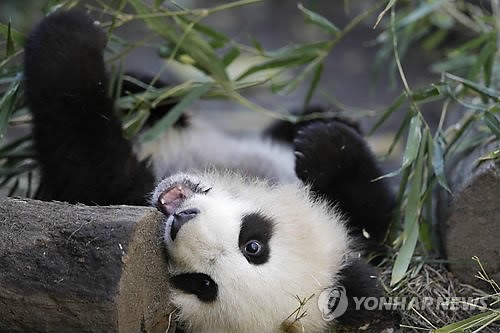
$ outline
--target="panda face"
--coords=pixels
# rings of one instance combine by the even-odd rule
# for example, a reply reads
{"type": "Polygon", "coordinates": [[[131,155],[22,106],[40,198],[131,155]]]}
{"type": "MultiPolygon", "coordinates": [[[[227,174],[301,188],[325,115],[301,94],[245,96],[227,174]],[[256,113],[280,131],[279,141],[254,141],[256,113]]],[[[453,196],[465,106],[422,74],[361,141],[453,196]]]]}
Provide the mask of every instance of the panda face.
{"type": "Polygon", "coordinates": [[[323,329],[327,323],[322,320],[316,304],[318,293],[334,284],[343,262],[343,256],[349,251],[349,240],[343,224],[337,214],[323,203],[311,199],[306,188],[300,185],[270,185],[261,181],[250,181],[235,174],[206,173],[195,175],[183,174],[165,179],[158,186],[153,196],[156,205],[166,216],[164,238],[169,258],[170,280],[173,292],[172,301],[179,310],[178,318],[189,332],[279,332],[286,321],[293,322],[293,315],[300,306],[300,299],[310,299],[301,309],[308,314],[300,320],[300,327],[310,332],[317,332],[323,329]]]}

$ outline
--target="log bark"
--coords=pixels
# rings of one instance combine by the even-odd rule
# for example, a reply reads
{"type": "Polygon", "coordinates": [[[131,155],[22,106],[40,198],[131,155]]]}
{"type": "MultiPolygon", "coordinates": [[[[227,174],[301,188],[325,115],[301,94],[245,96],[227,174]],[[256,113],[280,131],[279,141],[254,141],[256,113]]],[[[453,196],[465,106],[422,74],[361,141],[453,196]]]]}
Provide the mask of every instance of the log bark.
{"type": "Polygon", "coordinates": [[[449,261],[449,268],[463,282],[483,288],[489,286],[474,276],[479,269],[477,263],[472,260],[473,255],[479,257],[490,277],[498,282],[500,281],[500,162],[492,160],[478,164],[478,159],[489,153],[500,148],[500,142],[496,141],[467,153],[463,153],[450,162],[447,171],[447,176],[450,186],[451,194],[443,190],[439,191],[437,201],[437,211],[442,247],[449,261]]]}
{"type": "Polygon", "coordinates": [[[0,332],[71,332],[165,332],[175,329],[170,323],[172,309],[168,301],[167,271],[160,233],[161,222],[160,215],[152,208],[124,206],[94,207],[54,202],[42,202],[34,200],[5,198],[0,200],[0,332]]]}

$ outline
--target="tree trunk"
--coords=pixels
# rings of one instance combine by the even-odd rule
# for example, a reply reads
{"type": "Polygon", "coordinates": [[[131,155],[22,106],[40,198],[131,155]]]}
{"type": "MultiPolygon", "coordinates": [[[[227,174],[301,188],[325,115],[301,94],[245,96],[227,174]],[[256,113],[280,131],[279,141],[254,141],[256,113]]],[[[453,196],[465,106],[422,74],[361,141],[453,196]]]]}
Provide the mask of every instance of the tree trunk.
{"type": "Polygon", "coordinates": [[[480,158],[493,151],[500,148],[500,142],[498,141],[460,155],[450,162],[447,171],[447,177],[450,184],[451,194],[442,189],[438,192],[437,213],[440,229],[442,247],[450,262],[449,269],[464,282],[480,287],[487,287],[485,283],[474,276],[479,269],[477,263],[472,260],[473,255],[479,257],[485,269],[494,280],[500,281],[500,163],[492,160],[477,164],[480,158]]]}
{"type": "Polygon", "coordinates": [[[0,201],[0,331],[13,332],[25,331],[34,332],[166,332],[175,328],[170,323],[172,309],[168,301],[167,271],[160,234],[161,215],[153,209],[145,207],[117,206],[102,207],[6,198],[0,201]]]}

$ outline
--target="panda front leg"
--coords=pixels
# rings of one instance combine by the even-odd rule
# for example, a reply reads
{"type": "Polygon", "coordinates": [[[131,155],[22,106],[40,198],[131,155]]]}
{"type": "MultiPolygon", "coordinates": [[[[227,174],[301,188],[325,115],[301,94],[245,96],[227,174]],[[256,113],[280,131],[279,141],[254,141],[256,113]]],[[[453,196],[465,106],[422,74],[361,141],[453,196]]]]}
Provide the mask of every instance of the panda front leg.
{"type": "Polygon", "coordinates": [[[138,161],[132,152],[131,144],[123,137],[120,123],[114,114],[113,101],[108,95],[108,81],[103,56],[106,40],[106,34],[83,12],[74,10],[52,14],[44,19],[28,37],[25,51],[24,72],[27,103],[33,115],[33,133],[37,159],[41,168],[41,183],[36,197],[43,200],[55,200],[103,205],[114,204],[147,204],[146,194],[153,188],[154,179],[145,164],[138,161]]]}
{"type": "Polygon", "coordinates": [[[385,179],[374,180],[383,175],[374,157],[363,137],[356,130],[342,122],[333,120],[331,121],[320,121],[309,124],[298,131],[294,141],[294,146],[296,158],[296,174],[304,183],[310,185],[313,192],[319,196],[325,198],[338,207],[347,217],[349,226],[353,235],[364,239],[364,243],[369,247],[383,241],[395,207],[395,199],[385,179]]]}
{"type": "MultiPolygon", "coordinates": [[[[368,252],[380,250],[395,207],[395,199],[385,179],[373,181],[382,175],[374,157],[365,140],[356,129],[343,122],[334,120],[315,122],[305,126],[297,132],[294,144],[296,159],[296,174],[306,184],[310,186],[315,195],[326,199],[337,207],[347,217],[347,224],[355,240],[355,247],[368,252]]],[[[374,268],[362,256],[355,256],[346,259],[345,265],[339,275],[338,284],[344,288],[348,301],[347,310],[336,320],[341,324],[358,327],[364,323],[380,321],[397,326],[399,319],[397,315],[391,311],[383,309],[369,310],[357,304],[365,297],[381,297],[384,293],[374,268]]]]}

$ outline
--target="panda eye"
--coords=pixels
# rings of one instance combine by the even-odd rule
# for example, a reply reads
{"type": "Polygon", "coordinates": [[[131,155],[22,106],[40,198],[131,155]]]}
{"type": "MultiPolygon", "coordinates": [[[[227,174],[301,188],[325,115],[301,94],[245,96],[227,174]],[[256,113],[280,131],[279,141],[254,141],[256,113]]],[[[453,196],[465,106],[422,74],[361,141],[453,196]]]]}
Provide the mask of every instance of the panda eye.
{"type": "Polygon", "coordinates": [[[244,252],[248,255],[253,256],[257,256],[261,254],[263,250],[263,246],[260,242],[255,240],[250,240],[252,241],[247,242],[244,247],[244,252]]]}

